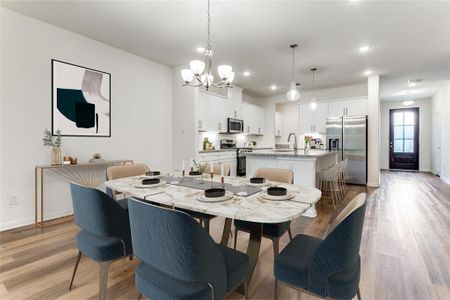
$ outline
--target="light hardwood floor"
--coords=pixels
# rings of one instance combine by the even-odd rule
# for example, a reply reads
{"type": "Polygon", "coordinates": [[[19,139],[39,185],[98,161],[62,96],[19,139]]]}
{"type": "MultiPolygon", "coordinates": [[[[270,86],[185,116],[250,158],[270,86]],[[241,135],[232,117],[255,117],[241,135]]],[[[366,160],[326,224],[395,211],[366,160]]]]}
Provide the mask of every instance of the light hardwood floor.
{"type": "MultiPolygon", "coordinates": [[[[361,285],[362,299],[385,299],[450,299],[450,187],[434,176],[424,173],[394,172],[382,172],[382,188],[368,190],[369,195],[361,249],[362,264],[361,285]]],[[[99,265],[86,258],[82,258],[72,292],[67,290],[76,257],[75,238],[78,229],[70,219],[69,222],[51,226],[42,230],[30,226],[0,233],[1,244],[0,263],[0,299],[96,299],[98,291],[98,279],[99,265]]],[[[271,241],[264,239],[258,263],[250,288],[250,299],[273,299],[273,257],[271,241]]],[[[108,299],[136,299],[137,291],[134,286],[134,270],[138,260],[129,261],[125,259],[112,263],[109,276],[108,299]]],[[[293,234],[303,233],[323,238],[334,215],[330,205],[326,205],[315,219],[299,218],[292,223],[293,234]]],[[[299,292],[286,286],[280,286],[280,299],[300,299],[299,292]]],[[[211,234],[218,242],[221,234],[223,219],[217,218],[212,221],[211,234]]],[[[351,186],[345,202],[366,189],[358,186],[351,186]]],[[[240,232],[237,248],[244,251],[248,235],[240,232]]],[[[289,242],[287,235],[281,239],[281,249],[289,242]]],[[[244,299],[241,295],[234,293],[230,299],[244,299]]],[[[303,294],[301,299],[316,299],[309,295],[303,294]]],[[[338,212],[345,203],[336,208],[338,212]]]]}

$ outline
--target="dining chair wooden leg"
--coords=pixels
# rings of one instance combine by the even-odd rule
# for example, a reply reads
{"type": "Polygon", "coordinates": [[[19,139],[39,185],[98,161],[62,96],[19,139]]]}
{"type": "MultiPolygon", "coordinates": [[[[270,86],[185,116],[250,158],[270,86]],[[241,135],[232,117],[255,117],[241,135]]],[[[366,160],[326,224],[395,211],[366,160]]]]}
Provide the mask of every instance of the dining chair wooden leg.
{"type": "Polygon", "coordinates": [[[234,250],[236,250],[237,241],[238,231],[235,227],[234,236],[234,250]]]}
{"type": "Polygon", "coordinates": [[[73,273],[70,283],[69,288],[69,290],[71,290],[75,276],[82,254],[80,250],[78,253],[78,254],[76,262],[73,273]]]}
{"type": "Polygon", "coordinates": [[[106,299],[107,291],[107,285],[109,268],[111,261],[107,261],[105,262],[100,262],[100,269],[99,288],[99,300],[104,300],[106,299]]]}
{"type": "Polygon", "coordinates": [[[133,259],[133,254],[130,254],[128,258],[129,258],[129,261],[132,261],[133,259]]]}
{"type": "Polygon", "coordinates": [[[137,300],[140,300],[142,296],[142,294],[140,291],[137,298],[137,300]]]}
{"type": "Polygon", "coordinates": [[[291,241],[292,241],[293,238],[291,230],[291,228],[289,225],[288,230],[288,234],[291,241]]]}
{"type": "Polygon", "coordinates": [[[274,260],[279,253],[279,238],[275,238],[271,240],[273,241],[273,246],[274,258],[274,260]]]}
{"type": "Polygon", "coordinates": [[[249,300],[248,289],[248,283],[246,279],[244,282],[244,294],[245,300],[249,300]]]}
{"type": "Polygon", "coordinates": [[[358,300],[362,300],[361,293],[360,294],[360,289],[358,286],[357,294],[357,298],[358,300]]]}
{"type": "Polygon", "coordinates": [[[278,300],[278,292],[279,284],[278,279],[275,278],[275,282],[274,293],[274,300],[278,300]]]}
{"type": "Polygon", "coordinates": [[[205,230],[209,233],[210,231],[210,220],[208,219],[204,219],[203,221],[205,230]]]}

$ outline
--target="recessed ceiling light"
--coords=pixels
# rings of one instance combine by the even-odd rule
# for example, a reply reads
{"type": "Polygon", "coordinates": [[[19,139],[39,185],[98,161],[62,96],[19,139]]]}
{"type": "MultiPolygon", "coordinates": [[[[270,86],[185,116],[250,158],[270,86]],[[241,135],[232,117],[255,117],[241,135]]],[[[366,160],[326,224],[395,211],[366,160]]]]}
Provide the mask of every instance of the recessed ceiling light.
{"type": "Polygon", "coordinates": [[[411,105],[415,102],[413,101],[403,101],[403,105],[408,106],[406,105],[411,105]]]}
{"type": "Polygon", "coordinates": [[[359,52],[364,53],[369,52],[367,51],[371,50],[371,46],[369,45],[364,45],[358,48],[359,52]]]}
{"type": "Polygon", "coordinates": [[[408,80],[408,86],[412,88],[416,86],[416,85],[422,81],[422,79],[416,79],[412,80],[408,80]]]}
{"type": "Polygon", "coordinates": [[[270,88],[272,90],[276,90],[278,87],[275,85],[271,85],[270,88]]]}
{"type": "Polygon", "coordinates": [[[243,75],[247,77],[251,75],[252,74],[248,71],[244,71],[243,74],[243,75]]]}
{"type": "Polygon", "coordinates": [[[369,69],[370,70],[367,70],[363,73],[367,76],[368,76],[372,75],[373,71],[369,69]]]}
{"type": "Polygon", "coordinates": [[[205,51],[205,48],[201,47],[197,47],[196,50],[197,52],[202,53],[205,51]]]}

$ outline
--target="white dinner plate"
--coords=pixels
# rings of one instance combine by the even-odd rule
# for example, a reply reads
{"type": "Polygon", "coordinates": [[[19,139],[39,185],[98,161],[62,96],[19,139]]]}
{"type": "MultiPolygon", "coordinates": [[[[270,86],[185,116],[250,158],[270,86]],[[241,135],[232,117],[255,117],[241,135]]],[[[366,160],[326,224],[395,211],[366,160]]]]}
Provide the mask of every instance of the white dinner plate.
{"type": "Polygon", "coordinates": [[[167,184],[167,182],[163,180],[162,179],[159,183],[155,184],[149,184],[143,185],[145,184],[140,183],[134,186],[136,188],[142,188],[140,189],[149,188],[155,188],[163,186],[167,184]]]}
{"type": "Polygon", "coordinates": [[[225,192],[225,196],[221,197],[209,198],[207,197],[203,194],[198,197],[197,200],[201,202],[207,202],[211,203],[220,202],[226,201],[232,199],[234,196],[233,192],[227,191],[225,192]]]}
{"type": "Polygon", "coordinates": [[[295,196],[295,194],[291,192],[288,191],[286,195],[282,196],[273,196],[268,194],[267,191],[262,191],[260,195],[263,199],[275,201],[283,201],[293,199],[295,196]]]}

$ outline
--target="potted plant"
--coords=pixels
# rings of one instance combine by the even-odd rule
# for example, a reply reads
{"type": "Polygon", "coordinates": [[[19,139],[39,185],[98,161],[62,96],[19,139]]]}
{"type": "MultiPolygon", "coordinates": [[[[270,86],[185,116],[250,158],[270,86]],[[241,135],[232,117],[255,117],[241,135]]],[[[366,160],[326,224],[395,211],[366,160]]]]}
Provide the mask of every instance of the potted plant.
{"type": "Polygon", "coordinates": [[[312,138],[312,136],[305,135],[304,138],[304,150],[308,151],[309,149],[312,138]]]}
{"type": "Polygon", "coordinates": [[[47,129],[44,130],[43,144],[44,146],[48,146],[52,147],[51,156],[51,161],[52,165],[57,165],[62,164],[61,145],[61,131],[59,130],[56,131],[56,136],[53,136],[51,132],[47,129]]]}

